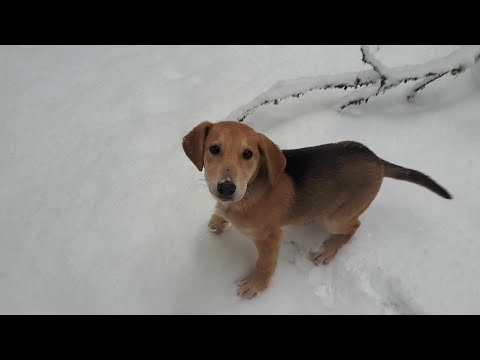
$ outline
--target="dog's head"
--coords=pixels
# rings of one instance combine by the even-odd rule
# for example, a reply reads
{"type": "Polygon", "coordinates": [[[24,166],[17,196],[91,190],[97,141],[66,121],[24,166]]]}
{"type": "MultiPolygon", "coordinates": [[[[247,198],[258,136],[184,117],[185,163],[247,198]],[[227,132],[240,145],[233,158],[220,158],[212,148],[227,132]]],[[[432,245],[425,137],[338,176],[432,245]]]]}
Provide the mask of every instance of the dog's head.
{"type": "Polygon", "coordinates": [[[182,145],[185,152],[188,157],[200,171],[205,167],[205,177],[207,181],[209,190],[214,197],[223,202],[239,201],[244,197],[247,190],[248,184],[252,182],[259,172],[261,166],[265,166],[269,181],[274,186],[280,174],[285,170],[286,160],[282,152],[272,141],[262,134],[256,132],[247,125],[232,121],[216,123],[203,122],[198,125],[184,137],[182,145]]]}

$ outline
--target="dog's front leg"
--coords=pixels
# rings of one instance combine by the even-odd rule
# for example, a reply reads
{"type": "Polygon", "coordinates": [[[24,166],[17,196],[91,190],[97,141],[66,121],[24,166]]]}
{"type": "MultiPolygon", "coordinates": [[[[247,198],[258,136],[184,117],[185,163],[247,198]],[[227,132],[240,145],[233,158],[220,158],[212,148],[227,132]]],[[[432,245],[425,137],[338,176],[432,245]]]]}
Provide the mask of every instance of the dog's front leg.
{"type": "Polygon", "coordinates": [[[257,295],[259,292],[267,288],[274,273],[276,268],[281,242],[281,237],[282,233],[280,229],[274,229],[256,236],[254,240],[258,254],[255,271],[250,276],[240,281],[240,285],[237,294],[243,298],[250,299],[257,295]]]}
{"type": "Polygon", "coordinates": [[[225,227],[229,225],[229,221],[225,219],[219,215],[215,213],[216,214],[213,214],[209,222],[208,227],[209,230],[217,234],[221,234],[225,228],[225,227]]]}

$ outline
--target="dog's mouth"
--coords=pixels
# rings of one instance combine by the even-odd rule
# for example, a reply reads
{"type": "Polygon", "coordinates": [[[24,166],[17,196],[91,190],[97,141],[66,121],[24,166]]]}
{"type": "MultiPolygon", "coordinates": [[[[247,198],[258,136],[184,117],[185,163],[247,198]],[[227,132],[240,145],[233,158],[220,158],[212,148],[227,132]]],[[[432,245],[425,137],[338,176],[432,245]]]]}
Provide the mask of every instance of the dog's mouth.
{"type": "Polygon", "coordinates": [[[239,201],[243,199],[243,194],[241,197],[237,198],[237,196],[230,196],[232,197],[227,196],[223,196],[219,194],[214,194],[214,197],[218,200],[224,203],[230,203],[239,201]]]}
{"type": "Polygon", "coordinates": [[[211,191],[211,193],[215,199],[221,202],[226,204],[228,203],[232,203],[240,201],[245,197],[246,192],[244,191],[237,192],[234,194],[229,196],[229,195],[220,194],[216,191],[211,191]]]}
{"type": "Polygon", "coordinates": [[[217,199],[218,200],[225,203],[235,202],[236,200],[235,201],[234,197],[225,197],[217,195],[216,197],[217,199]]]}

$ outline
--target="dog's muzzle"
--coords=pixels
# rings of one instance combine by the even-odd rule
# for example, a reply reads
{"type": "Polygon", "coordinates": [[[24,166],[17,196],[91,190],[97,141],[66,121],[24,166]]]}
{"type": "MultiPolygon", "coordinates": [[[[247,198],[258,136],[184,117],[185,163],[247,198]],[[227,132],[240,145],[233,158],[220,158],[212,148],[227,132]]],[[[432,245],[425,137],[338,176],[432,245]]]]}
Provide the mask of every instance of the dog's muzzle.
{"type": "Polygon", "coordinates": [[[236,185],[228,178],[227,178],[218,182],[217,187],[217,191],[221,200],[227,201],[232,200],[233,196],[235,193],[236,189],[236,185]]]}

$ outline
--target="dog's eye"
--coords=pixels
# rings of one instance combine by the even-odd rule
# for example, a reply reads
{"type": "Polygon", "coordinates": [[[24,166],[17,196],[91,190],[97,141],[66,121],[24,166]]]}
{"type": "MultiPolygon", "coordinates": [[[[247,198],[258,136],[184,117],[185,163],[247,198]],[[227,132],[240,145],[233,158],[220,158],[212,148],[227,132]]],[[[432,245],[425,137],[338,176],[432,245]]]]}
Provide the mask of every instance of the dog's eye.
{"type": "Polygon", "coordinates": [[[253,155],[251,151],[249,150],[245,150],[243,154],[243,157],[246,159],[250,159],[252,156],[253,155]]]}
{"type": "Polygon", "coordinates": [[[220,150],[219,146],[215,145],[214,145],[209,148],[211,149],[209,149],[212,154],[217,154],[221,151],[220,150]]]}

